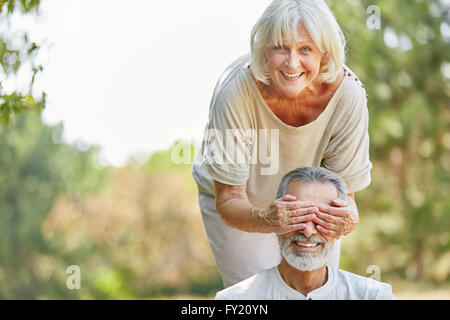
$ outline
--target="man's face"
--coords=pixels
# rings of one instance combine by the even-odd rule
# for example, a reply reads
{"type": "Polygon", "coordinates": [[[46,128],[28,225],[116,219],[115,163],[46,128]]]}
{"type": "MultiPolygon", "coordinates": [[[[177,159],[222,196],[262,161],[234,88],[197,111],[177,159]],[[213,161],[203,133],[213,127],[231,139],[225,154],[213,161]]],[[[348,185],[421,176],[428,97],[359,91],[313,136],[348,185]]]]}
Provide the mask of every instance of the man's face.
{"type": "MultiPolygon", "coordinates": [[[[306,229],[296,231],[282,235],[279,235],[279,239],[281,252],[284,258],[290,265],[299,270],[304,271],[311,271],[319,268],[326,264],[327,260],[333,249],[334,245],[334,238],[320,234],[316,229],[316,223],[308,220],[306,229]]],[[[298,201],[310,201],[314,202],[318,205],[330,205],[331,201],[338,198],[338,193],[336,187],[330,183],[307,183],[295,181],[288,185],[286,192],[296,197],[298,201]]]]}

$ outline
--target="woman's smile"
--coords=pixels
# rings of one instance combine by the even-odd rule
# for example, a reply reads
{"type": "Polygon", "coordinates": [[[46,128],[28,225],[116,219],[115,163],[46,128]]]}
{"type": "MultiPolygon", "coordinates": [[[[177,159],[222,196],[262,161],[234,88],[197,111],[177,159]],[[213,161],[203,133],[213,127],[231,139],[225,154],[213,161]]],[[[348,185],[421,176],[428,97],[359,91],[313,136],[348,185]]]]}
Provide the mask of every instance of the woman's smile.
{"type": "Polygon", "coordinates": [[[280,71],[284,77],[286,81],[295,81],[299,79],[303,76],[304,72],[297,73],[295,74],[286,73],[282,71],[280,71]]]}

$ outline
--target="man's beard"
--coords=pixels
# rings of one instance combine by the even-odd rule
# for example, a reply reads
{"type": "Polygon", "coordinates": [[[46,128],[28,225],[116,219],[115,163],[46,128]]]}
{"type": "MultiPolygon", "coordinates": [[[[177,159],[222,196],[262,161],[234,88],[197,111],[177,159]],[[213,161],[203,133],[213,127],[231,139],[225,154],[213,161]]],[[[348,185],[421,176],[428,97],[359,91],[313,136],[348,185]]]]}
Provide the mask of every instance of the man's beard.
{"type": "Polygon", "coordinates": [[[282,255],[288,264],[301,271],[310,271],[315,270],[325,265],[333,249],[334,242],[330,243],[326,241],[323,237],[315,236],[308,238],[301,234],[298,234],[286,239],[279,236],[279,242],[282,255]],[[314,242],[319,242],[322,246],[320,252],[304,252],[297,249],[294,243],[295,241],[314,242]]]}

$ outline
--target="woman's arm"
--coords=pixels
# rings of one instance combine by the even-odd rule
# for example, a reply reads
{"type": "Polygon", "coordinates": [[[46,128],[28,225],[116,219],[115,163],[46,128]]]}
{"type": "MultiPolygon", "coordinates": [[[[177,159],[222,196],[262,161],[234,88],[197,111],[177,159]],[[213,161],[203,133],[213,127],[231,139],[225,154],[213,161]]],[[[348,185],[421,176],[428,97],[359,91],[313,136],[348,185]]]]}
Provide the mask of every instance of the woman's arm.
{"type": "Polygon", "coordinates": [[[258,208],[251,205],[246,194],[246,185],[235,186],[223,184],[214,180],[215,198],[216,209],[219,214],[226,225],[238,229],[242,231],[251,232],[268,233],[272,232],[270,227],[264,218],[264,208],[258,208]]]}
{"type": "Polygon", "coordinates": [[[315,215],[319,212],[317,207],[312,202],[300,201],[296,201],[294,196],[288,195],[276,200],[267,208],[261,208],[254,206],[250,203],[246,193],[246,185],[235,186],[223,184],[214,180],[215,196],[216,209],[226,225],[246,232],[261,233],[273,233],[282,234],[305,228],[304,222],[314,219],[315,215]]]}
{"type": "Polygon", "coordinates": [[[332,138],[327,147],[322,164],[325,168],[338,174],[346,181],[347,189],[352,192],[347,195],[346,201],[340,200],[334,200],[330,206],[325,206],[319,207],[321,214],[319,214],[315,222],[319,224],[318,230],[328,235],[335,236],[338,240],[342,235],[346,235],[354,230],[359,221],[358,209],[355,200],[355,191],[364,190],[370,183],[370,171],[372,167],[369,154],[369,135],[368,131],[369,119],[366,92],[359,82],[355,80],[352,87],[348,86],[342,94],[342,112],[335,129],[335,133],[332,138]]]}

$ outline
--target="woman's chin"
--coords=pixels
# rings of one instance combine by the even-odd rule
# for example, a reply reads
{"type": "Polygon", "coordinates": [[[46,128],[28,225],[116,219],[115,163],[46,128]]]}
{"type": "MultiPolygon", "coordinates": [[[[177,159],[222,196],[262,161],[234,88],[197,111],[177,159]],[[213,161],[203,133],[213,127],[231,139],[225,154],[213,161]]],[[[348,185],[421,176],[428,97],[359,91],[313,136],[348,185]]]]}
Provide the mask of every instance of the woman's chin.
{"type": "Polygon", "coordinates": [[[304,83],[292,84],[285,85],[283,84],[278,86],[278,91],[285,97],[291,99],[298,97],[307,87],[307,83],[303,82],[304,83]]]}
{"type": "Polygon", "coordinates": [[[303,91],[306,88],[300,88],[302,89],[290,90],[283,90],[281,91],[283,95],[284,96],[289,99],[293,99],[298,97],[303,91]]]}

